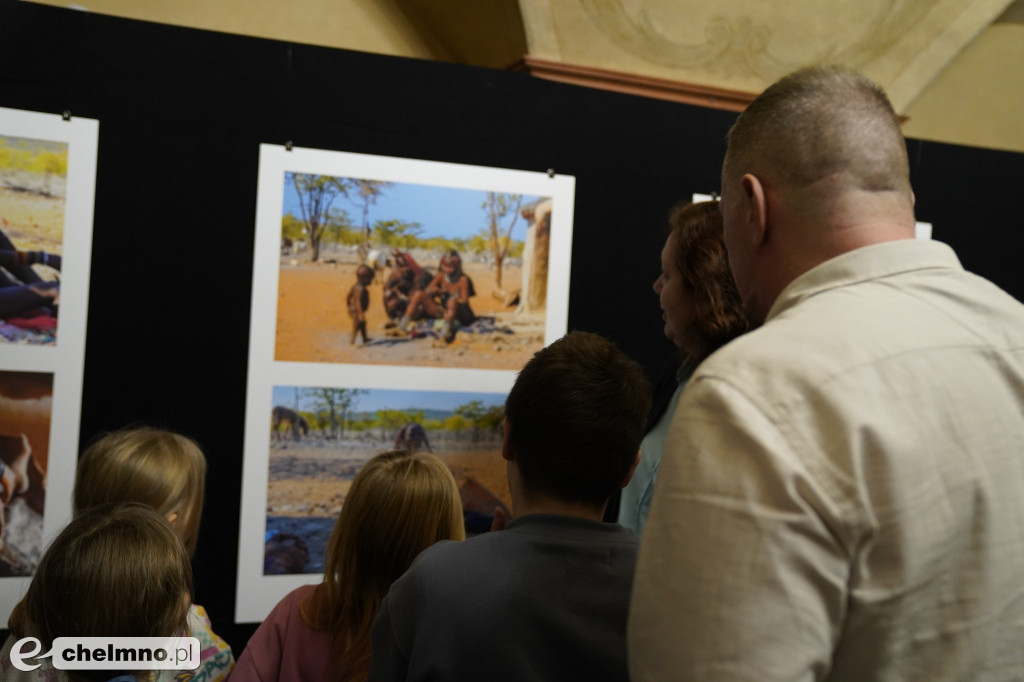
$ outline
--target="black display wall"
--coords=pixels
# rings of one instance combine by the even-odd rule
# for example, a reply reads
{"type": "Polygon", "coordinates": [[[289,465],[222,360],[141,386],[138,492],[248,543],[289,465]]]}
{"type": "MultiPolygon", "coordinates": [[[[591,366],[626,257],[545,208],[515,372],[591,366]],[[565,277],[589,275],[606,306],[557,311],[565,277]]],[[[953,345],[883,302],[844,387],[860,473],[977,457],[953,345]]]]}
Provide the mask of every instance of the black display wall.
{"type": "MultiPolygon", "coordinates": [[[[539,171],[550,169],[577,177],[569,327],[606,334],[646,367],[655,368],[672,347],[661,336],[660,312],[651,285],[657,273],[666,209],[693,193],[717,190],[725,133],[735,114],[552,83],[521,74],[312,47],[137,22],[9,0],[0,0],[0,106],[97,118],[100,124],[88,332],[80,442],[83,448],[96,433],[134,423],[159,425],[189,434],[202,443],[209,457],[206,509],[196,558],[197,601],[207,607],[217,630],[239,653],[255,626],[233,624],[258,147],[263,142],[539,171]]],[[[968,266],[1024,299],[1024,278],[1016,261],[1024,249],[1024,206],[1017,197],[1024,175],[1024,155],[914,141],[909,142],[920,219],[935,222],[935,238],[952,243],[968,266]]]]}

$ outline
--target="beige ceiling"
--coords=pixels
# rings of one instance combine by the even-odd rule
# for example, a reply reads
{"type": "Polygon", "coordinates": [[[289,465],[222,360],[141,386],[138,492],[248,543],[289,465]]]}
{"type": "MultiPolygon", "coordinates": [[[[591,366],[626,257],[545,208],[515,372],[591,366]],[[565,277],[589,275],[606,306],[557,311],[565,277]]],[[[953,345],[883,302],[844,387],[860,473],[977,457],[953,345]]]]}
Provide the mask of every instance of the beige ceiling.
{"type": "Polygon", "coordinates": [[[837,63],[859,69],[885,86],[897,110],[908,117],[906,133],[914,137],[1024,151],[1024,0],[716,0],[306,0],[82,0],[75,4],[54,0],[37,1],[139,19],[329,46],[503,69],[527,59],[555,66],[589,69],[607,76],[721,89],[751,96],[788,71],[810,63],[837,63]]]}
{"type": "Polygon", "coordinates": [[[906,107],[960,51],[1005,10],[1010,0],[854,0],[823,2],[765,2],[757,0],[714,2],[687,0],[579,0],[573,3],[555,0],[523,0],[521,4],[531,56],[590,65],[755,92],[792,70],[811,63],[837,63],[857,68],[885,86],[898,110],[906,107]]]}

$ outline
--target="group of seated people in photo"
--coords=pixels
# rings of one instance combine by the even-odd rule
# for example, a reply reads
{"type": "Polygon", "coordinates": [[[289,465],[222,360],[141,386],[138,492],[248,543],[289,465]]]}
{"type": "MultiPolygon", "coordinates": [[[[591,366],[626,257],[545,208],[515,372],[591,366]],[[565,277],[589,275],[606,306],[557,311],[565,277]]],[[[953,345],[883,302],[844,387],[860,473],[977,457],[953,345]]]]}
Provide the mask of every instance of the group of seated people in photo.
{"type": "Polygon", "coordinates": [[[496,514],[492,531],[466,540],[457,485],[447,464],[422,448],[379,453],[358,470],[328,541],[323,580],[290,592],[259,626],[236,660],[193,599],[190,566],[202,506],[206,462],[195,442],[164,430],[134,429],[105,435],[79,461],[72,522],[54,539],[9,623],[11,634],[0,654],[0,678],[21,681],[221,680],[256,682],[484,680],[1024,680],[1024,304],[962,268],[949,246],[916,239],[907,156],[898,118],[879,86],[849,70],[814,67],[784,77],[754,101],[731,129],[722,175],[723,200],[674,208],[654,287],[663,315],[664,333],[678,350],[653,392],[642,368],[602,335],[575,330],[536,353],[519,372],[506,401],[501,456],[506,464],[512,515],[496,514]],[[46,652],[56,636],[179,636],[200,637],[203,652],[197,670],[167,671],[15,669],[10,652],[19,638],[34,637],[46,652]]]}
{"type": "MultiPolygon", "coordinates": [[[[392,269],[383,286],[383,305],[388,318],[386,325],[392,336],[405,336],[410,334],[410,324],[422,320],[442,320],[440,337],[447,343],[453,342],[458,329],[472,324],[477,319],[468,300],[476,294],[472,279],[463,271],[461,257],[457,251],[449,250],[441,257],[437,273],[433,274],[418,264],[411,254],[395,250],[391,259],[392,269]]],[[[351,344],[368,343],[366,312],[370,305],[369,287],[375,276],[375,268],[363,262],[356,269],[356,281],[349,290],[346,300],[349,315],[352,321],[351,344]]]]}
{"type": "Polygon", "coordinates": [[[409,253],[396,252],[392,271],[384,285],[384,306],[395,334],[402,335],[407,333],[412,322],[427,319],[442,321],[441,337],[447,343],[452,343],[459,328],[471,325],[477,318],[470,305],[469,299],[477,294],[472,279],[463,271],[461,255],[456,251],[451,249],[441,257],[437,273],[433,275],[427,270],[419,266],[409,253]]]}

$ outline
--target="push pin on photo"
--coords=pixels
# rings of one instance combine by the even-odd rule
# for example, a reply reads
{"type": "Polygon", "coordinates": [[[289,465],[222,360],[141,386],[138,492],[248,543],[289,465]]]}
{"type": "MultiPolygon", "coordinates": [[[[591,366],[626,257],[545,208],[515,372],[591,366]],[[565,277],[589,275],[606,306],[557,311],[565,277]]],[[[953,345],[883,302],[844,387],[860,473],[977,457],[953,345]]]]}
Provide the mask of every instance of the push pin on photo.
{"type": "Polygon", "coordinates": [[[555,176],[555,170],[552,168],[547,169],[548,178],[554,178],[555,176]]]}
{"type": "Polygon", "coordinates": [[[292,151],[293,147],[293,141],[289,140],[285,142],[285,147],[286,151],[292,151]]]}
{"type": "Polygon", "coordinates": [[[65,121],[70,121],[71,119],[71,114],[70,110],[64,110],[62,113],[62,119],[65,121]]]}

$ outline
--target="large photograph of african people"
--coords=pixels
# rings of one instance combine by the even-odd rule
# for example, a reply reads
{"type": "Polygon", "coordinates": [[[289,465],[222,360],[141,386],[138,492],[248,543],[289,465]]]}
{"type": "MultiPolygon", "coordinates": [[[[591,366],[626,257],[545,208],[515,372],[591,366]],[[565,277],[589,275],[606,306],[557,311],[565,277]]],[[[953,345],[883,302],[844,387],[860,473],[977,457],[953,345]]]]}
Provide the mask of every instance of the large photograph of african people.
{"type": "Polygon", "coordinates": [[[516,369],[544,345],[553,199],[511,191],[487,191],[311,173],[284,173],[275,359],[285,361],[328,362],[516,369]]]}
{"type": "Polygon", "coordinates": [[[98,121],[66,115],[0,108],[0,622],[6,622],[12,608],[23,595],[45,547],[70,515],[72,486],[77,455],[90,267],[98,121]]]}
{"type": "Polygon", "coordinates": [[[435,454],[451,468],[459,490],[467,536],[488,531],[497,506],[508,512],[511,502],[506,482],[505,463],[500,455],[505,395],[497,393],[280,386],[273,389],[273,405],[267,423],[270,433],[263,574],[323,573],[326,544],[343,505],[349,486],[362,465],[375,454],[392,449],[421,450],[435,454]]]}
{"type": "Polygon", "coordinates": [[[567,332],[575,178],[550,171],[528,171],[263,144],[260,149],[235,622],[259,622],[290,589],[320,581],[326,543],[354,476],[371,456],[393,448],[428,450],[449,464],[458,485],[468,534],[488,531],[495,509],[510,505],[500,451],[503,403],[517,372],[534,353],[567,332]]]}

